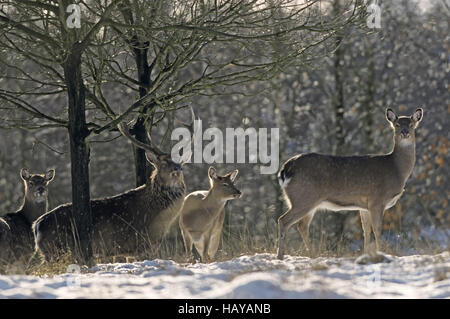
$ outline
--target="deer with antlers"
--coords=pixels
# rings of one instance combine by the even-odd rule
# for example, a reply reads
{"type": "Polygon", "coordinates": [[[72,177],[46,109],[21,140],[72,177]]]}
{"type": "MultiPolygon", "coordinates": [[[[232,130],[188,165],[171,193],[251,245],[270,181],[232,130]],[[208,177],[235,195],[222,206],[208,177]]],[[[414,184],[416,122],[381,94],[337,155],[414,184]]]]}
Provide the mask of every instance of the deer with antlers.
{"type": "MultiPolygon", "coordinates": [[[[176,219],[182,207],[186,189],[182,168],[182,164],[173,162],[169,154],[165,153],[154,144],[148,132],[149,144],[138,141],[130,133],[125,123],[118,125],[119,131],[135,145],[145,150],[147,159],[154,168],[149,180],[145,185],[111,197],[91,200],[93,228],[92,246],[94,255],[103,257],[130,256],[139,258],[151,251],[154,251],[167,231],[176,219]]],[[[36,245],[36,252],[40,253],[47,261],[56,259],[62,252],[75,251],[75,245],[71,220],[71,204],[65,204],[56,208],[39,218],[34,225],[34,230],[36,245]]],[[[192,119],[191,128],[193,128],[195,115],[191,108],[192,119]]]]}

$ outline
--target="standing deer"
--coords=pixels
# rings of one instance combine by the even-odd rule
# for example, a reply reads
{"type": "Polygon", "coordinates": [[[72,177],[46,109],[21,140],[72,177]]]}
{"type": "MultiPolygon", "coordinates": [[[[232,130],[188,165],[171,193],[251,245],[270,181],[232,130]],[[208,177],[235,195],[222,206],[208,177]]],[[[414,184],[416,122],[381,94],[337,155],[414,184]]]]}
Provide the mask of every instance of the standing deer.
{"type": "MultiPolygon", "coordinates": [[[[152,174],[146,184],[115,196],[91,200],[93,229],[92,246],[94,255],[106,257],[125,256],[143,257],[142,255],[157,247],[163,237],[177,217],[182,207],[185,194],[185,184],[181,165],[172,161],[170,154],[164,153],[153,142],[148,132],[149,145],[133,138],[126,125],[120,123],[119,128],[121,133],[137,146],[145,150],[147,159],[154,167],[152,174]]],[[[43,255],[47,261],[57,258],[62,252],[75,252],[75,245],[71,220],[72,204],[65,204],[54,209],[37,220],[34,227],[36,242],[36,251],[43,255]]],[[[194,124],[195,115],[192,113],[194,124]]]]}
{"type": "Polygon", "coordinates": [[[50,170],[44,174],[30,174],[28,170],[24,168],[20,171],[20,175],[24,183],[24,200],[21,208],[16,212],[7,214],[0,219],[0,260],[4,263],[11,264],[17,261],[27,261],[32,254],[34,249],[34,239],[32,231],[32,223],[47,211],[48,205],[48,185],[53,179],[55,175],[55,170],[50,170]]]}
{"type": "Polygon", "coordinates": [[[285,235],[292,225],[299,222],[298,229],[308,249],[310,249],[309,232],[309,226],[317,209],[325,209],[334,211],[347,210],[360,210],[362,225],[364,233],[364,250],[368,253],[371,231],[375,232],[376,250],[380,250],[382,221],[384,211],[394,206],[404,191],[405,184],[413,169],[415,162],[415,130],[423,117],[423,110],[419,108],[410,116],[397,116],[392,109],[386,109],[386,117],[394,131],[394,146],[391,152],[383,155],[347,156],[349,157],[325,155],[313,153],[296,155],[284,163],[278,175],[279,181],[289,208],[278,220],[278,258],[283,259],[285,235]]]}
{"type": "Polygon", "coordinates": [[[233,199],[240,198],[242,193],[233,185],[239,170],[235,170],[223,176],[218,176],[215,167],[209,167],[208,174],[211,188],[207,191],[196,191],[189,194],[185,199],[183,208],[180,215],[179,223],[185,246],[187,257],[192,254],[192,246],[194,245],[200,256],[202,262],[206,261],[209,257],[214,258],[218,248],[225,215],[224,208],[227,201],[233,199]]]}

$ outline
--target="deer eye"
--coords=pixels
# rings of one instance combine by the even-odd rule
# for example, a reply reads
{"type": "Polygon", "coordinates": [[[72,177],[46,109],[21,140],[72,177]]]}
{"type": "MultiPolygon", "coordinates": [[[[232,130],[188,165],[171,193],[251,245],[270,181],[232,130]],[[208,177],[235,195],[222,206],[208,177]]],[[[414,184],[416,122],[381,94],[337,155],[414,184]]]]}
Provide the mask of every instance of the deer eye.
{"type": "Polygon", "coordinates": [[[397,127],[400,127],[400,125],[401,124],[397,123],[396,122],[395,127],[399,128],[397,127]]]}

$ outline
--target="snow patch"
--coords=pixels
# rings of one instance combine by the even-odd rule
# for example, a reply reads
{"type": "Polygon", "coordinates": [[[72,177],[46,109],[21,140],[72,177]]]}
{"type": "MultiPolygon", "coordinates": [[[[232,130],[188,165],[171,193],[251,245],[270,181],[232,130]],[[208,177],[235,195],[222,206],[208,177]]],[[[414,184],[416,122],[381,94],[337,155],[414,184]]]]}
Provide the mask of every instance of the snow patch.
{"type": "MultiPolygon", "coordinates": [[[[284,260],[278,260],[274,254],[256,254],[252,256],[243,256],[222,262],[187,264],[182,264],[169,260],[155,260],[130,263],[100,264],[81,274],[67,274],[49,277],[21,276],[0,276],[0,298],[197,298],[450,298],[450,253],[446,252],[436,255],[417,255],[400,257],[384,255],[377,263],[357,263],[355,258],[335,258],[321,257],[313,259],[299,256],[286,256],[284,260]]],[[[368,257],[363,255],[360,260],[368,257]]]]}

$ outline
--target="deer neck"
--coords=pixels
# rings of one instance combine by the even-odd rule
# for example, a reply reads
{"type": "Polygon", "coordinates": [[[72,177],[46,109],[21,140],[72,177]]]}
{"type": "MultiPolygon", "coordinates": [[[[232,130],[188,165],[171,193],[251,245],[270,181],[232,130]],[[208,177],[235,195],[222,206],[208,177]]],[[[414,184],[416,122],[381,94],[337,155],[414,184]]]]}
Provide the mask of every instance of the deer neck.
{"type": "Polygon", "coordinates": [[[25,197],[24,202],[20,211],[30,224],[31,224],[42,215],[47,211],[48,203],[47,197],[44,202],[36,202],[32,200],[25,197]]]}
{"type": "Polygon", "coordinates": [[[171,185],[167,185],[163,181],[160,176],[156,170],[154,170],[149,182],[151,187],[147,187],[147,185],[144,186],[146,192],[155,193],[165,191],[165,193],[169,190],[170,195],[174,197],[184,196],[185,190],[186,188],[184,182],[183,182],[179,184],[171,185]]]}
{"type": "Polygon", "coordinates": [[[415,139],[410,143],[405,144],[394,140],[394,147],[392,153],[393,159],[396,166],[401,176],[405,181],[411,174],[415,164],[415,139]]]}
{"type": "Polygon", "coordinates": [[[205,197],[205,201],[209,204],[217,206],[218,208],[223,207],[226,203],[228,201],[221,196],[215,191],[214,187],[212,187],[208,192],[207,196],[205,197]]]}

